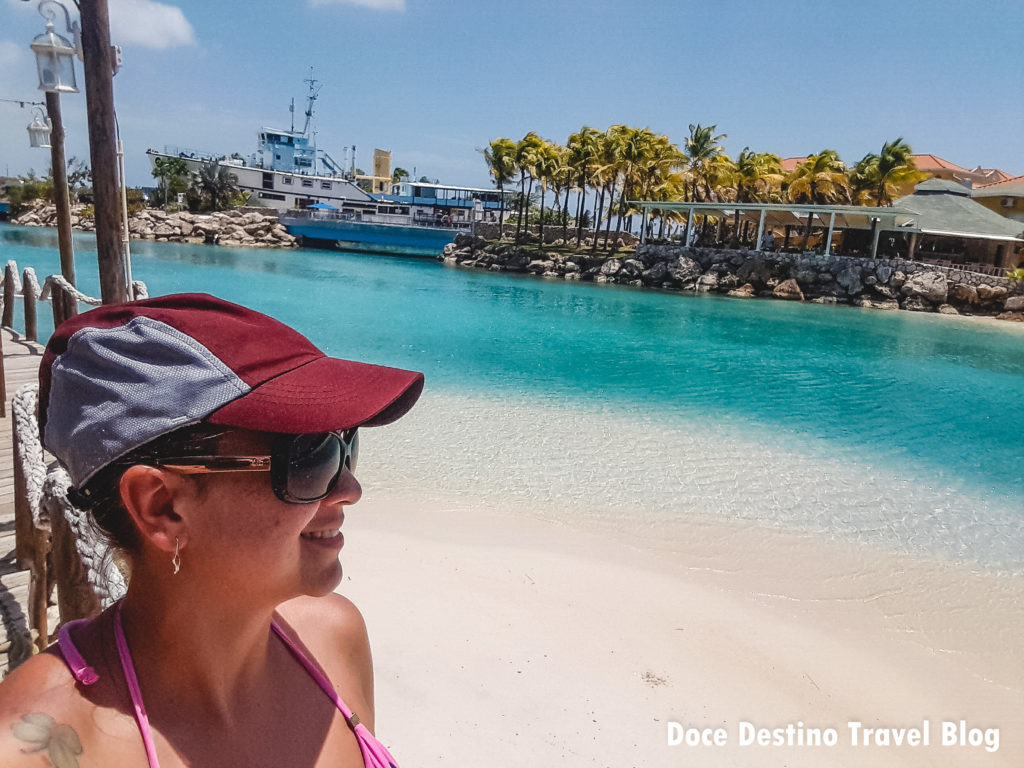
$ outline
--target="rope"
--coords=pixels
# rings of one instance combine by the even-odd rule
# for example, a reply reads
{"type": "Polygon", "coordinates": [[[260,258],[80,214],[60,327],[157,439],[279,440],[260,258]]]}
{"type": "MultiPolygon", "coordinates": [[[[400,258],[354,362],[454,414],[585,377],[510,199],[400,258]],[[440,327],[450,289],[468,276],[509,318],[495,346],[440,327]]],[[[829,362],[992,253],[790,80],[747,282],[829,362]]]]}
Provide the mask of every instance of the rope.
{"type": "Polygon", "coordinates": [[[15,444],[14,454],[20,464],[20,468],[26,484],[27,500],[32,513],[34,526],[46,525],[49,521],[41,519],[43,487],[46,479],[46,469],[36,416],[36,408],[38,396],[38,384],[31,383],[23,386],[17,391],[12,400],[13,432],[15,444]]]}
{"type": "Polygon", "coordinates": [[[48,472],[40,439],[36,414],[38,395],[38,384],[32,383],[19,388],[12,401],[14,425],[15,454],[21,462],[20,467],[26,482],[27,497],[36,526],[46,524],[62,515],[68,521],[79,557],[85,569],[87,582],[105,609],[123,595],[127,589],[124,578],[114,562],[109,541],[97,532],[89,520],[88,514],[74,507],[66,497],[71,480],[63,468],[54,468],[48,472]]]}
{"type": "Polygon", "coordinates": [[[46,279],[41,292],[37,298],[43,301],[49,301],[54,294],[55,287],[64,290],[77,301],[92,306],[101,306],[103,300],[88,296],[80,291],[74,286],[62,275],[50,275],[46,279]]]}
{"type": "Polygon", "coordinates": [[[43,505],[51,516],[63,514],[70,527],[80,559],[86,571],[87,582],[99,599],[102,608],[107,608],[123,596],[127,590],[124,577],[114,562],[110,543],[98,533],[88,518],[88,514],[74,507],[67,499],[67,492],[70,485],[70,478],[62,468],[55,468],[47,474],[43,490],[43,505]]]}
{"type": "MultiPolygon", "coordinates": [[[[89,296],[83,293],[68,281],[63,275],[57,274],[51,275],[46,278],[41,289],[36,274],[32,267],[27,267],[24,272],[24,281],[19,284],[18,277],[18,266],[16,260],[8,260],[4,273],[11,272],[14,276],[15,285],[22,285],[15,292],[16,296],[24,296],[23,283],[28,281],[30,290],[37,300],[44,301],[51,301],[55,290],[62,289],[79,303],[95,307],[103,305],[102,299],[89,296]]],[[[136,299],[142,299],[149,298],[148,289],[145,283],[140,280],[134,280],[132,284],[136,299]]],[[[0,298],[0,311],[3,307],[2,296],[0,298]]]]}

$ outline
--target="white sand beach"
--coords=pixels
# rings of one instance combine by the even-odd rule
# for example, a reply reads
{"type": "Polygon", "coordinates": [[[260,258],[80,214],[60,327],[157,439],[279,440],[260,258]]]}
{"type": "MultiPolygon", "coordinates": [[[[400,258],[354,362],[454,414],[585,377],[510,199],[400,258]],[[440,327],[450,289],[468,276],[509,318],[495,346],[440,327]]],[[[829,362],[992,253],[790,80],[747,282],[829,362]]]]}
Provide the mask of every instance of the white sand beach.
{"type": "Polygon", "coordinates": [[[377,731],[403,764],[422,766],[680,766],[1020,766],[1024,759],[1024,577],[986,574],[918,556],[891,555],[867,545],[768,530],[746,523],[704,522],[676,526],[664,535],[645,528],[636,535],[588,530],[488,504],[426,502],[377,489],[349,512],[342,590],[362,608],[370,629],[377,675],[377,731]],[[762,728],[835,728],[836,747],[739,746],[741,721],[762,728]],[[930,724],[930,746],[851,746],[851,720],[872,728],[905,729],[930,724]],[[726,728],[726,746],[667,746],[669,720],[698,728],[726,728]],[[942,745],[942,723],[963,721],[968,729],[999,729],[998,748],[942,745]]]}

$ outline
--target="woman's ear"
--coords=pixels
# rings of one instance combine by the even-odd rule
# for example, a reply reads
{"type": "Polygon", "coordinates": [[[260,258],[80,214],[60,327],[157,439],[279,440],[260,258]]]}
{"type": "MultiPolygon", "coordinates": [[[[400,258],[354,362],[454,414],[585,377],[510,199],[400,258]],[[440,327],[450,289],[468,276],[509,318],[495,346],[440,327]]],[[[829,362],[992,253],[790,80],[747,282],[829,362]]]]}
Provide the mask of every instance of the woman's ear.
{"type": "Polygon", "coordinates": [[[160,549],[169,552],[175,551],[176,541],[185,544],[187,527],[185,520],[174,510],[174,499],[182,490],[184,477],[170,471],[147,465],[132,465],[122,475],[119,486],[122,503],[136,525],[141,537],[160,549]]]}

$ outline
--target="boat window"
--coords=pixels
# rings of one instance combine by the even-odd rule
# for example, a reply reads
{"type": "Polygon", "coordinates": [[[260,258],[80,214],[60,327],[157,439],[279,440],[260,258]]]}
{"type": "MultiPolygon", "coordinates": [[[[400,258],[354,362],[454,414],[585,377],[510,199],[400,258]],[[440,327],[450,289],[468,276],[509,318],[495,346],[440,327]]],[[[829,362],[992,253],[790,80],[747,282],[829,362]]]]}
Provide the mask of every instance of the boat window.
{"type": "Polygon", "coordinates": [[[308,179],[303,179],[301,183],[303,187],[308,188],[312,188],[314,185],[312,180],[308,179]]]}
{"type": "Polygon", "coordinates": [[[262,175],[262,185],[263,189],[274,189],[273,173],[264,172],[262,175]]]}
{"type": "Polygon", "coordinates": [[[321,189],[328,190],[332,189],[332,182],[328,181],[322,181],[321,184],[321,189]]]}
{"type": "Polygon", "coordinates": [[[262,199],[266,199],[277,200],[282,201],[286,199],[285,195],[273,193],[265,192],[260,192],[258,196],[262,199]]]}
{"type": "Polygon", "coordinates": [[[282,178],[283,184],[287,185],[291,185],[293,184],[293,180],[291,176],[283,176],[282,178]]]}

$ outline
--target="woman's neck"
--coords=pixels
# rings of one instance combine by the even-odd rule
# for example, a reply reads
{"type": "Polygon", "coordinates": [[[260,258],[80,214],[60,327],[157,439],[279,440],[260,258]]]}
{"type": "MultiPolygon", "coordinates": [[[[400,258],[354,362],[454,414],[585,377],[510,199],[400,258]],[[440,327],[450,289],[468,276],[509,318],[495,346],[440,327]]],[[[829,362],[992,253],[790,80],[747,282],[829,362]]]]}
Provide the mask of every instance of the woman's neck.
{"type": "Polygon", "coordinates": [[[207,722],[228,724],[237,717],[241,704],[266,694],[271,677],[272,653],[270,626],[274,610],[272,605],[255,605],[244,600],[220,601],[190,593],[189,583],[184,579],[176,585],[172,595],[164,594],[165,580],[160,584],[146,584],[145,575],[136,573],[121,608],[123,630],[144,698],[147,691],[159,691],[160,701],[146,701],[150,710],[167,707],[207,718],[207,722]]]}

